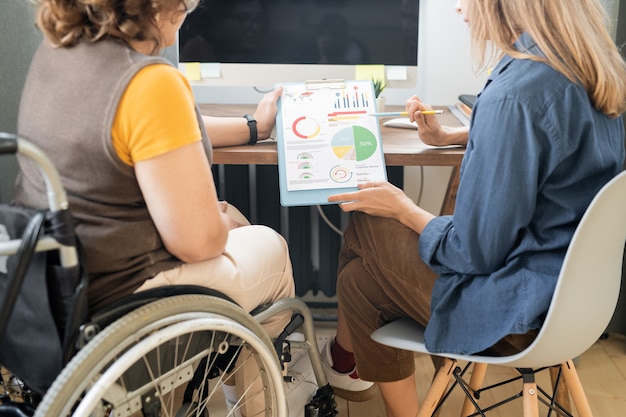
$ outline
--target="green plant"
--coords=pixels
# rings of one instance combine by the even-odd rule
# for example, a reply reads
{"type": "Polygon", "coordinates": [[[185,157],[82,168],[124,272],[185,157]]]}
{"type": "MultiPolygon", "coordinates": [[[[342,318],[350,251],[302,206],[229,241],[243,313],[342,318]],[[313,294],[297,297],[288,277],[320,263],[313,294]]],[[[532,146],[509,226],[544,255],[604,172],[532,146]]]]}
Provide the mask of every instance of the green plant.
{"type": "Polygon", "coordinates": [[[386,83],[383,79],[374,78],[372,80],[374,88],[375,97],[378,98],[387,85],[387,81],[386,83]]]}

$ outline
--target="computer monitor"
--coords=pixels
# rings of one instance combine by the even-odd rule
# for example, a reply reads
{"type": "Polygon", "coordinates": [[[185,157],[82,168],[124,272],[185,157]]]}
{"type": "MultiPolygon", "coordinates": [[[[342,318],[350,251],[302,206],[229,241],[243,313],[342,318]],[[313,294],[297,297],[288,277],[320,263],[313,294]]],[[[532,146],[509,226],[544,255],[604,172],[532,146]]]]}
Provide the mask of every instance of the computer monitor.
{"type": "Polygon", "coordinates": [[[277,83],[322,79],[354,79],[363,65],[385,65],[384,76],[390,88],[410,88],[415,86],[417,77],[417,53],[419,0],[202,0],[198,8],[188,16],[179,33],[178,46],[178,61],[186,66],[201,64],[200,74],[193,82],[194,86],[254,86],[260,88],[272,87],[277,83]]]}

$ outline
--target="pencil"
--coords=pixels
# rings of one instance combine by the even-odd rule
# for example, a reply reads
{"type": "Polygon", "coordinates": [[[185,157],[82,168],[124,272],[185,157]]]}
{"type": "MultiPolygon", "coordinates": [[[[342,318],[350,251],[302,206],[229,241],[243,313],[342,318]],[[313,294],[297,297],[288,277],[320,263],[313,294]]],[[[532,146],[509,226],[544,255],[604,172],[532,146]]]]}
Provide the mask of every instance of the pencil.
{"type": "MultiPolygon", "coordinates": [[[[391,117],[408,116],[408,112],[380,112],[378,113],[369,113],[370,116],[383,117],[391,117]]],[[[441,114],[445,111],[441,110],[427,110],[420,112],[424,115],[430,115],[441,114]]]]}

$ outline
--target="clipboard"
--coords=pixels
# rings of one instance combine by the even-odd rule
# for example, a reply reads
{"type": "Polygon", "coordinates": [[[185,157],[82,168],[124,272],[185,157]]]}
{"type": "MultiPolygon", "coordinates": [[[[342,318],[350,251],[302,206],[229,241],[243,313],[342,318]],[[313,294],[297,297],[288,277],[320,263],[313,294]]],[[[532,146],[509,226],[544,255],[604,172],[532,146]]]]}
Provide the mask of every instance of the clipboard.
{"type": "Polygon", "coordinates": [[[334,80],[313,80],[297,83],[280,84],[284,91],[279,99],[276,125],[280,199],[281,206],[299,206],[332,204],[327,201],[328,197],[335,194],[357,190],[357,183],[387,179],[380,129],[378,118],[368,115],[377,111],[372,80],[356,80],[350,81],[334,80]]]}

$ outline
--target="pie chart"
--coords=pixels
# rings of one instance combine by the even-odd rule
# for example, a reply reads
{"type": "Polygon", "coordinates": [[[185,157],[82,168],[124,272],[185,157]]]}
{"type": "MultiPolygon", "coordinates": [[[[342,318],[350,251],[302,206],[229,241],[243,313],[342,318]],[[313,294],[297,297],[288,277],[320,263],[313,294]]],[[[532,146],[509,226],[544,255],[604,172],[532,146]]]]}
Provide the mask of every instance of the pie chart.
{"type": "Polygon", "coordinates": [[[367,128],[360,126],[351,126],[340,130],[332,137],[331,142],[332,150],[339,159],[350,160],[363,161],[371,157],[375,152],[377,148],[377,143],[375,135],[367,128]]]}

